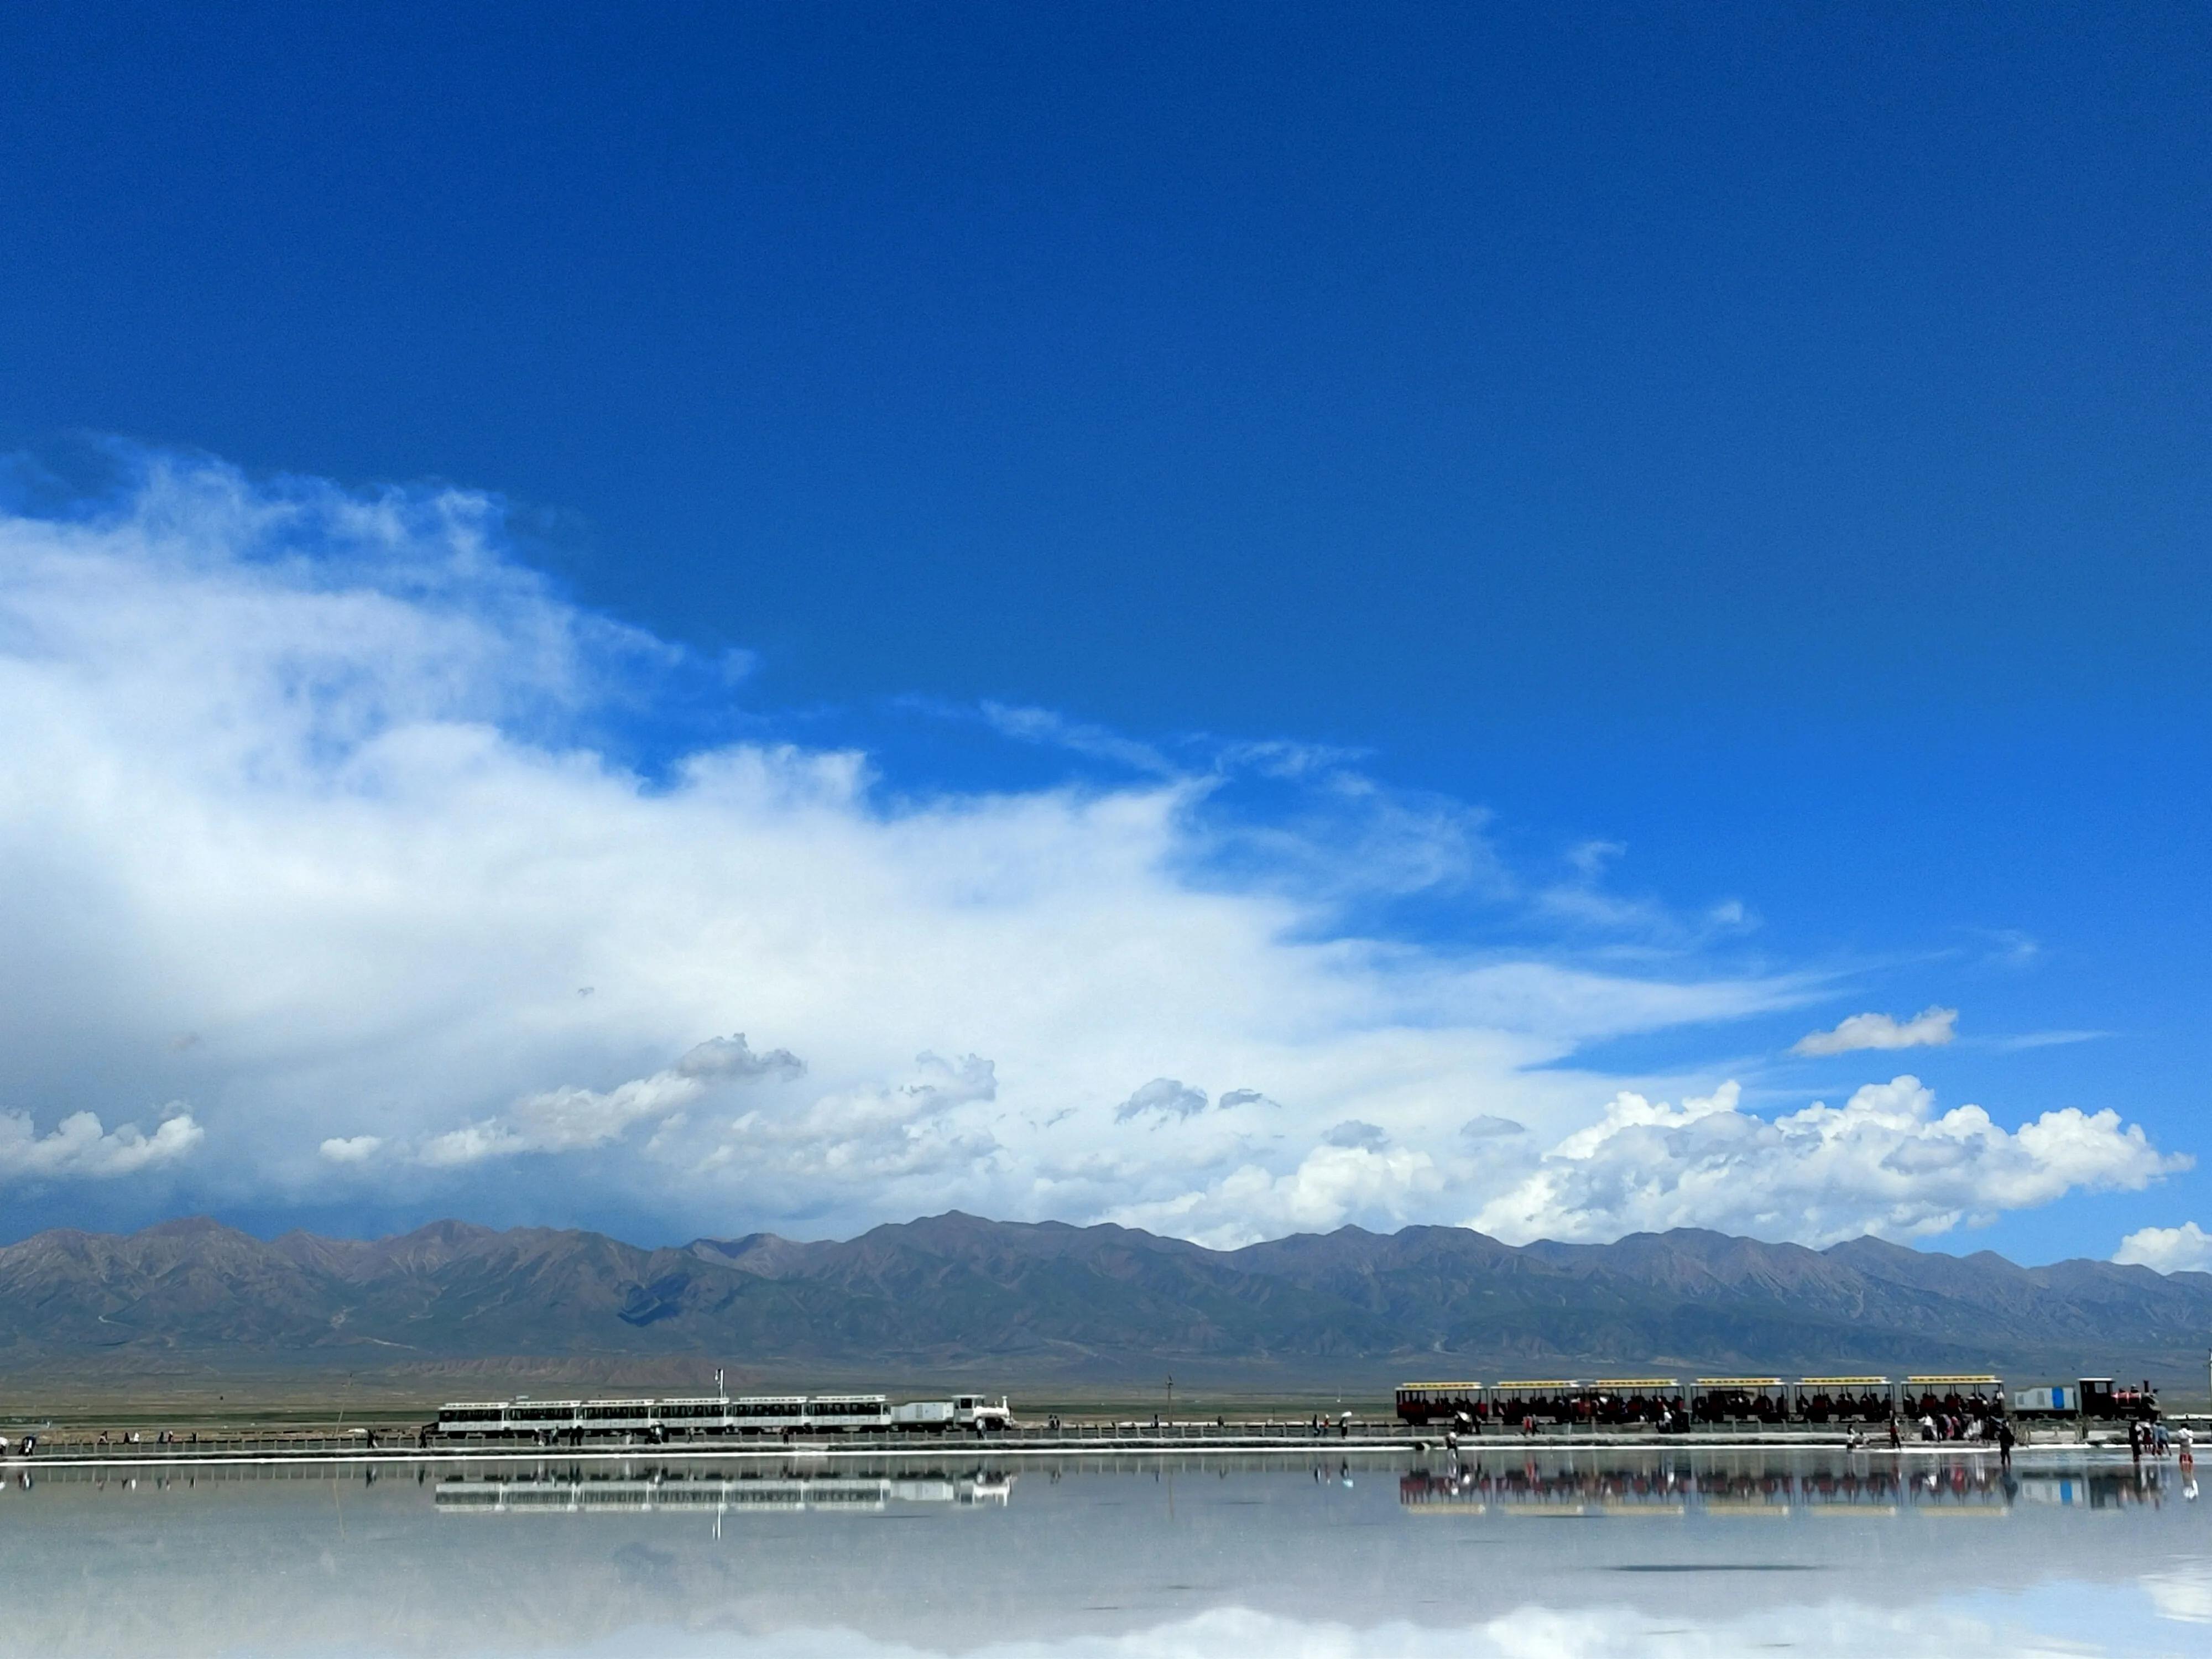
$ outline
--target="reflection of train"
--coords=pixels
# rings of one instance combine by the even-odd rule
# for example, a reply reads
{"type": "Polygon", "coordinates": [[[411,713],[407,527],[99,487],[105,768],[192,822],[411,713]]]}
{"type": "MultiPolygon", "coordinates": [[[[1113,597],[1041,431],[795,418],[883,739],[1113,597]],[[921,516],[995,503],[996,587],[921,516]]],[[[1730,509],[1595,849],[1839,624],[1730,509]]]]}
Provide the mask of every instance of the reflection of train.
{"type": "Polygon", "coordinates": [[[1007,1400],[965,1394],[946,1400],[891,1405],[884,1395],[642,1399],[452,1402],[441,1407],[434,1432],[446,1438],[524,1439],[576,1443],[591,1437],[620,1437],[657,1443],[713,1437],[898,1431],[940,1433],[962,1431],[981,1433],[1010,1429],[1013,1421],[1007,1400]]]}
{"type": "Polygon", "coordinates": [[[2003,1417],[2008,1409],[2002,1379],[1993,1375],[1914,1375],[1897,1382],[1885,1376],[1747,1377],[1559,1379],[1537,1381],[1410,1382],[1396,1389],[1396,1415],[1411,1425],[1518,1426],[1528,1422],[1601,1427],[1644,1425],[1684,1430],[1692,1425],[1872,1424],[1926,1415],[1978,1423],[2003,1417]]]}
{"type": "Polygon", "coordinates": [[[1399,1503],[1408,1510],[1432,1515],[1486,1514],[1506,1517],[1741,1516],[1744,1514],[1959,1512],[1999,1516],[2018,1503],[2107,1509],[2161,1502],[2166,1488],[2160,1471],[2082,1470],[2017,1475],[1984,1462],[1961,1459],[1900,1470],[1895,1467],[1807,1468],[1785,1467],[1674,1468],[1656,1462],[1617,1468],[1539,1467],[1533,1462],[1492,1469],[1479,1461],[1443,1469],[1416,1469],[1400,1477],[1399,1503]]]}
{"type": "Polygon", "coordinates": [[[434,1491],[435,1505],[441,1511],[464,1513],[625,1513],[715,1511],[881,1510],[894,1503],[945,1504],[963,1507],[1008,1502],[1013,1476],[989,1470],[953,1474],[945,1472],[730,1474],[658,1469],[641,1474],[628,1472],[604,1476],[572,1470],[564,1473],[461,1477],[441,1480],[434,1491]]]}

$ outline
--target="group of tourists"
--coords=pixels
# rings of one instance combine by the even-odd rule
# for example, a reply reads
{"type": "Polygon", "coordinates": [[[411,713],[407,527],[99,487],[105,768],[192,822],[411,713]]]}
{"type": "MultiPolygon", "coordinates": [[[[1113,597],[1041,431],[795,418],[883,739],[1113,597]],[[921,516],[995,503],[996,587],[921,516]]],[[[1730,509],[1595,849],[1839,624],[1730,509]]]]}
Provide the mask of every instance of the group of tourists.
{"type": "Polygon", "coordinates": [[[2131,1457],[2139,1467],[2146,1455],[2161,1460],[2178,1449],[2179,1467],[2185,1469],[2193,1468],[2193,1433],[2186,1425],[2172,1432],[2162,1420],[2130,1420],[2129,1424],[2129,1443],[2131,1457]]]}
{"type": "Polygon", "coordinates": [[[1995,1424],[2002,1420],[1987,1416],[1970,1416],[1952,1411],[1923,1411],[1918,1419],[1919,1437],[1924,1442],[1953,1441],[1980,1441],[1996,1437],[1995,1424]]]}

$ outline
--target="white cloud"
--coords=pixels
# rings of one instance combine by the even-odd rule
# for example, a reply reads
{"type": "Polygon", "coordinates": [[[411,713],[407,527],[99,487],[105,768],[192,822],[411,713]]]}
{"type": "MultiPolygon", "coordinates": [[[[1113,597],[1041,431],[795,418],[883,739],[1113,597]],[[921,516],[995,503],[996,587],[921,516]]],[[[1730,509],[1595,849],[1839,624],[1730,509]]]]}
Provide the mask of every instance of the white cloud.
{"type": "Polygon", "coordinates": [[[1898,1238],[1928,1235],[2010,1210],[2045,1205],[2073,1190],[2138,1190],[2192,1160],[2159,1153],[2138,1127],[2124,1126],[2115,1111],[2051,1110],[2009,1133],[1974,1104],[1935,1115],[1933,1093],[1909,1075],[1860,1088],[1841,1109],[1818,1103],[1768,1121],[1740,1109],[1735,1084],[1674,1107],[1624,1091],[1598,1122],[1560,1140],[1514,1188],[1484,1206],[1469,1224],[1515,1243],[1546,1237],[1566,1240],[1611,1239],[1630,1231],[1694,1225],[1820,1245],[1869,1232],[1898,1238]]]}
{"type": "Polygon", "coordinates": [[[1461,1134],[1468,1139],[1480,1140],[1516,1136],[1526,1133],[1526,1126],[1514,1120],[1495,1115],[1483,1114],[1470,1119],[1461,1126],[1461,1134]]]}
{"type": "Polygon", "coordinates": [[[1948,1045],[1954,1040],[1958,1010],[1933,1006],[1905,1022],[1881,1012],[1865,1012],[1847,1018],[1832,1030],[1809,1033],[1793,1046],[1791,1053],[1808,1056],[1831,1056],[1859,1050],[1894,1050],[1916,1047],[1948,1045]]]}
{"type": "Polygon", "coordinates": [[[1018,740],[1065,748],[1073,752],[1124,766],[1134,771],[1164,777],[1173,776],[1177,769],[1159,750],[1094,725],[1072,721],[1052,711],[1028,707],[1014,707],[987,700],[979,706],[984,720],[994,731],[1018,740]]]}
{"type": "Polygon", "coordinates": [[[1294,1168],[1279,1174],[1255,1162],[1241,1165],[1201,1189],[1188,1190],[1172,1198],[1118,1206],[1105,1217],[1121,1224],[1176,1234],[1218,1249],[1233,1248],[1291,1232],[1328,1230],[1356,1215],[1388,1229],[1415,1219],[1446,1182],[1429,1153],[1408,1148],[1364,1144],[1377,1126],[1346,1123],[1335,1126],[1340,1136],[1312,1149],[1294,1168]]]}
{"type": "Polygon", "coordinates": [[[116,1177],[181,1160],[200,1144],[204,1133],[190,1113],[173,1103],[151,1136],[131,1124],[105,1133],[100,1117],[88,1110],[64,1117],[52,1132],[40,1137],[29,1114],[0,1112],[0,1177],[116,1177]]]}
{"type": "Polygon", "coordinates": [[[970,1178],[985,1176],[1005,1162],[1005,1151],[988,1124],[972,1115],[971,1109],[997,1099],[995,1063],[969,1054],[952,1061],[926,1052],[915,1058],[917,1077],[899,1085],[866,1087],[822,1096],[793,1111],[755,1109],[718,1127],[699,1161],[702,1170],[737,1173],[750,1182],[784,1183],[802,1190],[863,1191],[890,1214],[904,1217],[947,1203],[945,1184],[956,1171],[970,1178]]]}
{"type": "MultiPolygon", "coordinates": [[[[757,1055],[742,1036],[709,1039],[690,1048],[669,1068],[603,1091],[570,1086],[543,1091],[517,1101],[506,1114],[431,1137],[421,1148],[420,1161],[435,1167],[449,1167],[526,1152],[559,1152],[601,1146],[621,1137],[634,1125],[652,1118],[672,1128],[684,1109],[720,1085],[804,1074],[805,1064],[782,1048],[757,1055]]],[[[322,1152],[329,1158],[332,1144],[355,1144],[325,1141],[322,1152]]]]}
{"type": "Polygon", "coordinates": [[[2212,1237],[2191,1220],[2176,1227],[2148,1227],[2126,1234],[2113,1258],[2116,1263],[2145,1265],[2161,1273],[2189,1272],[2212,1272],[2212,1237]]]}
{"type": "Polygon", "coordinates": [[[2002,1052],[2014,1052],[2095,1041],[2109,1037],[2112,1033],[2094,1030],[2051,1030],[1980,1040],[1985,1046],[2002,1052]]]}
{"type": "MultiPolygon", "coordinates": [[[[722,667],[579,609],[506,556],[497,503],[457,491],[346,492],[308,480],[256,486],[218,465],[166,461],[114,509],[62,521],[0,516],[0,1029],[19,1103],[47,1121],[73,1106],[91,1053],[116,1100],[182,1099],[188,1119],[81,1163],[124,1172],[205,1142],[171,1177],[191,1203],[334,1201],[460,1212],[492,1190],[663,1217],[668,1230],[792,1223],[818,1235],[951,1206],[1012,1217],[1155,1216],[1224,1238],[1296,1225],[1455,1219],[1519,1188],[1534,1159],[1636,1079],[1574,1068],[1583,1045],[1800,1006],[1820,988],[1812,975],[1722,972],[1686,946],[1635,957],[1408,940],[1346,921],[1376,896],[1449,892],[1469,906],[1508,906],[1522,932],[1546,910],[1498,862],[1478,808],[1381,786],[1343,752],[1267,744],[1218,748],[1188,774],[1132,750],[1134,781],[991,792],[886,788],[863,754],[757,738],[629,763],[608,752],[608,732],[640,728],[670,683],[728,689],[722,667]],[[1267,778],[1266,811],[1224,805],[1244,765],[1267,778]],[[1471,1100],[1531,1137],[1462,1135],[1471,1100]],[[1328,1145],[1346,1122],[1372,1126],[1382,1142],[1328,1145]]],[[[1000,726],[1096,750],[1099,733],[1000,711],[1000,726]]]]}

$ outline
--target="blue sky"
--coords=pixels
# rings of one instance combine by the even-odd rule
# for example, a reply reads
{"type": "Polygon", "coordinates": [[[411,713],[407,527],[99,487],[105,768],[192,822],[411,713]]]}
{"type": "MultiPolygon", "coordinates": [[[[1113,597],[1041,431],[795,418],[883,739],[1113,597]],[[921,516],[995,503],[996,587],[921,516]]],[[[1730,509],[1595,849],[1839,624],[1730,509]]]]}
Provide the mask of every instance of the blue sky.
{"type": "Polygon", "coordinates": [[[122,790],[15,793],[12,878],[83,899],[14,915],[33,963],[79,960],[100,1018],[23,1020],[0,1092],[34,1148],[72,1111],[144,1127],[188,1111],[173,1153],[22,1152],[9,1225],[144,1220],[188,1202],[258,1225],[382,1226],[448,1211],[651,1233],[842,1229],[942,1202],[1237,1237],[1299,1225],[1530,1214],[1591,1229],[1700,1216],[1693,1183],[1644,1203],[1597,1191],[1644,1153],[1609,1101],[1717,1099],[1770,1119],[1909,1073],[2008,1130],[2068,1108],[2141,1127],[2151,1151],[1990,1176],[1987,1226],[1929,1232],[1934,1209],[1782,1148],[1759,1155],[1781,1209],[1710,1207],[1712,1224],[1802,1234],[1820,1196],[1940,1248],[2109,1255],[2126,1232],[2212,1219],[2205,1144],[2208,342],[2209,25],[2201,9],[798,7],[498,9],[452,5],[368,13],[53,6],[0,21],[0,382],[16,724],[74,734],[10,760],[122,790]],[[482,831],[444,875],[476,892],[546,855],[492,835],[524,797],[635,845],[689,845],[701,756],[785,756],[837,833],[792,843],[787,773],[721,828],[769,889],[623,1010],[600,986],[558,1018],[498,967],[543,951],[583,975],[639,916],[699,915],[728,876],[659,855],[613,875],[578,854],[529,878],[571,906],[557,945],[500,906],[474,919],[466,1040],[403,994],[453,937],[363,902],[234,964],[236,994],[195,1002],[194,943],[259,917],[253,860],[329,859],[311,891],[372,891],[482,831]],[[1006,1014],[1061,942],[1069,963],[1158,949],[1226,1000],[1171,1012],[1120,981],[1070,989],[1094,1028],[1006,1014]],[[493,731],[514,793],[471,794],[446,761],[362,781],[362,744],[493,731]],[[1959,1011],[1949,1043],[1798,1058],[1790,1045],[1853,1014],[1959,1011]],[[795,994],[834,939],[897,957],[866,993],[795,994]],[[1501,1012],[1464,975],[1543,970],[1606,987],[1501,1012]],[[321,938],[384,962],[367,981],[262,973],[321,938]],[[684,1073],[678,1057],[736,1031],[805,1066],[684,1073]],[[1023,937],[975,936],[943,884],[966,865],[1023,937]],[[853,858],[776,927],[758,920],[841,834],[853,858]],[[366,788],[387,813],[359,844],[304,813],[366,788]],[[746,1133],[787,1149],[775,1182],[716,1185],[703,1167],[760,1168],[746,1133]],[[586,802],[533,793],[586,751],[606,770],[586,802]],[[601,1102],[589,1127],[517,1106],[568,1088],[601,1102]],[[233,827],[145,868],[168,823],[233,827]],[[1118,1113],[1162,1079],[1207,1104],[1118,1113]],[[375,655],[337,618],[379,594],[375,655]],[[1544,1158],[1605,1122],[1607,1155],[1544,1158]],[[1457,1134],[1479,1116],[1524,1123],[1519,1138],[1457,1134]]]}

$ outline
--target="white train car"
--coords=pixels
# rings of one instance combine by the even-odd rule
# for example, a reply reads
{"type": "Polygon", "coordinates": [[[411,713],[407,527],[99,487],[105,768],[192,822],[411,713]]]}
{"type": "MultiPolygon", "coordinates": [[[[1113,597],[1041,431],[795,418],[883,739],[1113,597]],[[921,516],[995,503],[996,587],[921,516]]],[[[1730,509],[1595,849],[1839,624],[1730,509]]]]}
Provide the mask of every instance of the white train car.
{"type": "Polygon", "coordinates": [[[799,1431],[806,1426],[806,1396],[744,1397],[727,1402],[728,1431],[744,1435],[777,1434],[799,1431]]]}
{"type": "Polygon", "coordinates": [[[700,1434],[718,1435],[727,1431],[730,1401],[718,1396],[657,1401],[651,1404],[652,1423],[668,1438],[688,1438],[700,1434]]]}
{"type": "Polygon", "coordinates": [[[505,1431],[509,1435],[563,1435],[579,1426],[580,1412],[585,1403],[580,1401],[522,1401],[508,1403],[503,1414],[505,1431]]]}
{"type": "Polygon", "coordinates": [[[806,1402],[806,1424],[812,1432],[881,1432],[892,1426],[891,1409],[886,1397],[881,1395],[811,1396],[806,1402]]]}
{"type": "MultiPolygon", "coordinates": [[[[660,1442],[707,1438],[886,1432],[906,1423],[883,1395],[834,1395],[564,1401],[459,1401],[441,1407],[435,1432],[448,1440],[569,1440],[615,1437],[660,1442]]],[[[981,1421],[998,1427],[1009,1417],[1003,1400],[994,1405],[979,1395],[942,1404],[943,1420],[969,1427],[981,1421]]]]}
{"type": "Polygon", "coordinates": [[[653,1423],[654,1401],[644,1400],[597,1400],[583,1401],[579,1409],[577,1425],[586,1435],[649,1433],[653,1423]]]}
{"type": "Polygon", "coordinates": [[[451,1402],[441,1407],[435,1431],[448,1437],[494,1437],[503,1434],[507,1401],[477,1402],[451,1402]]]}

